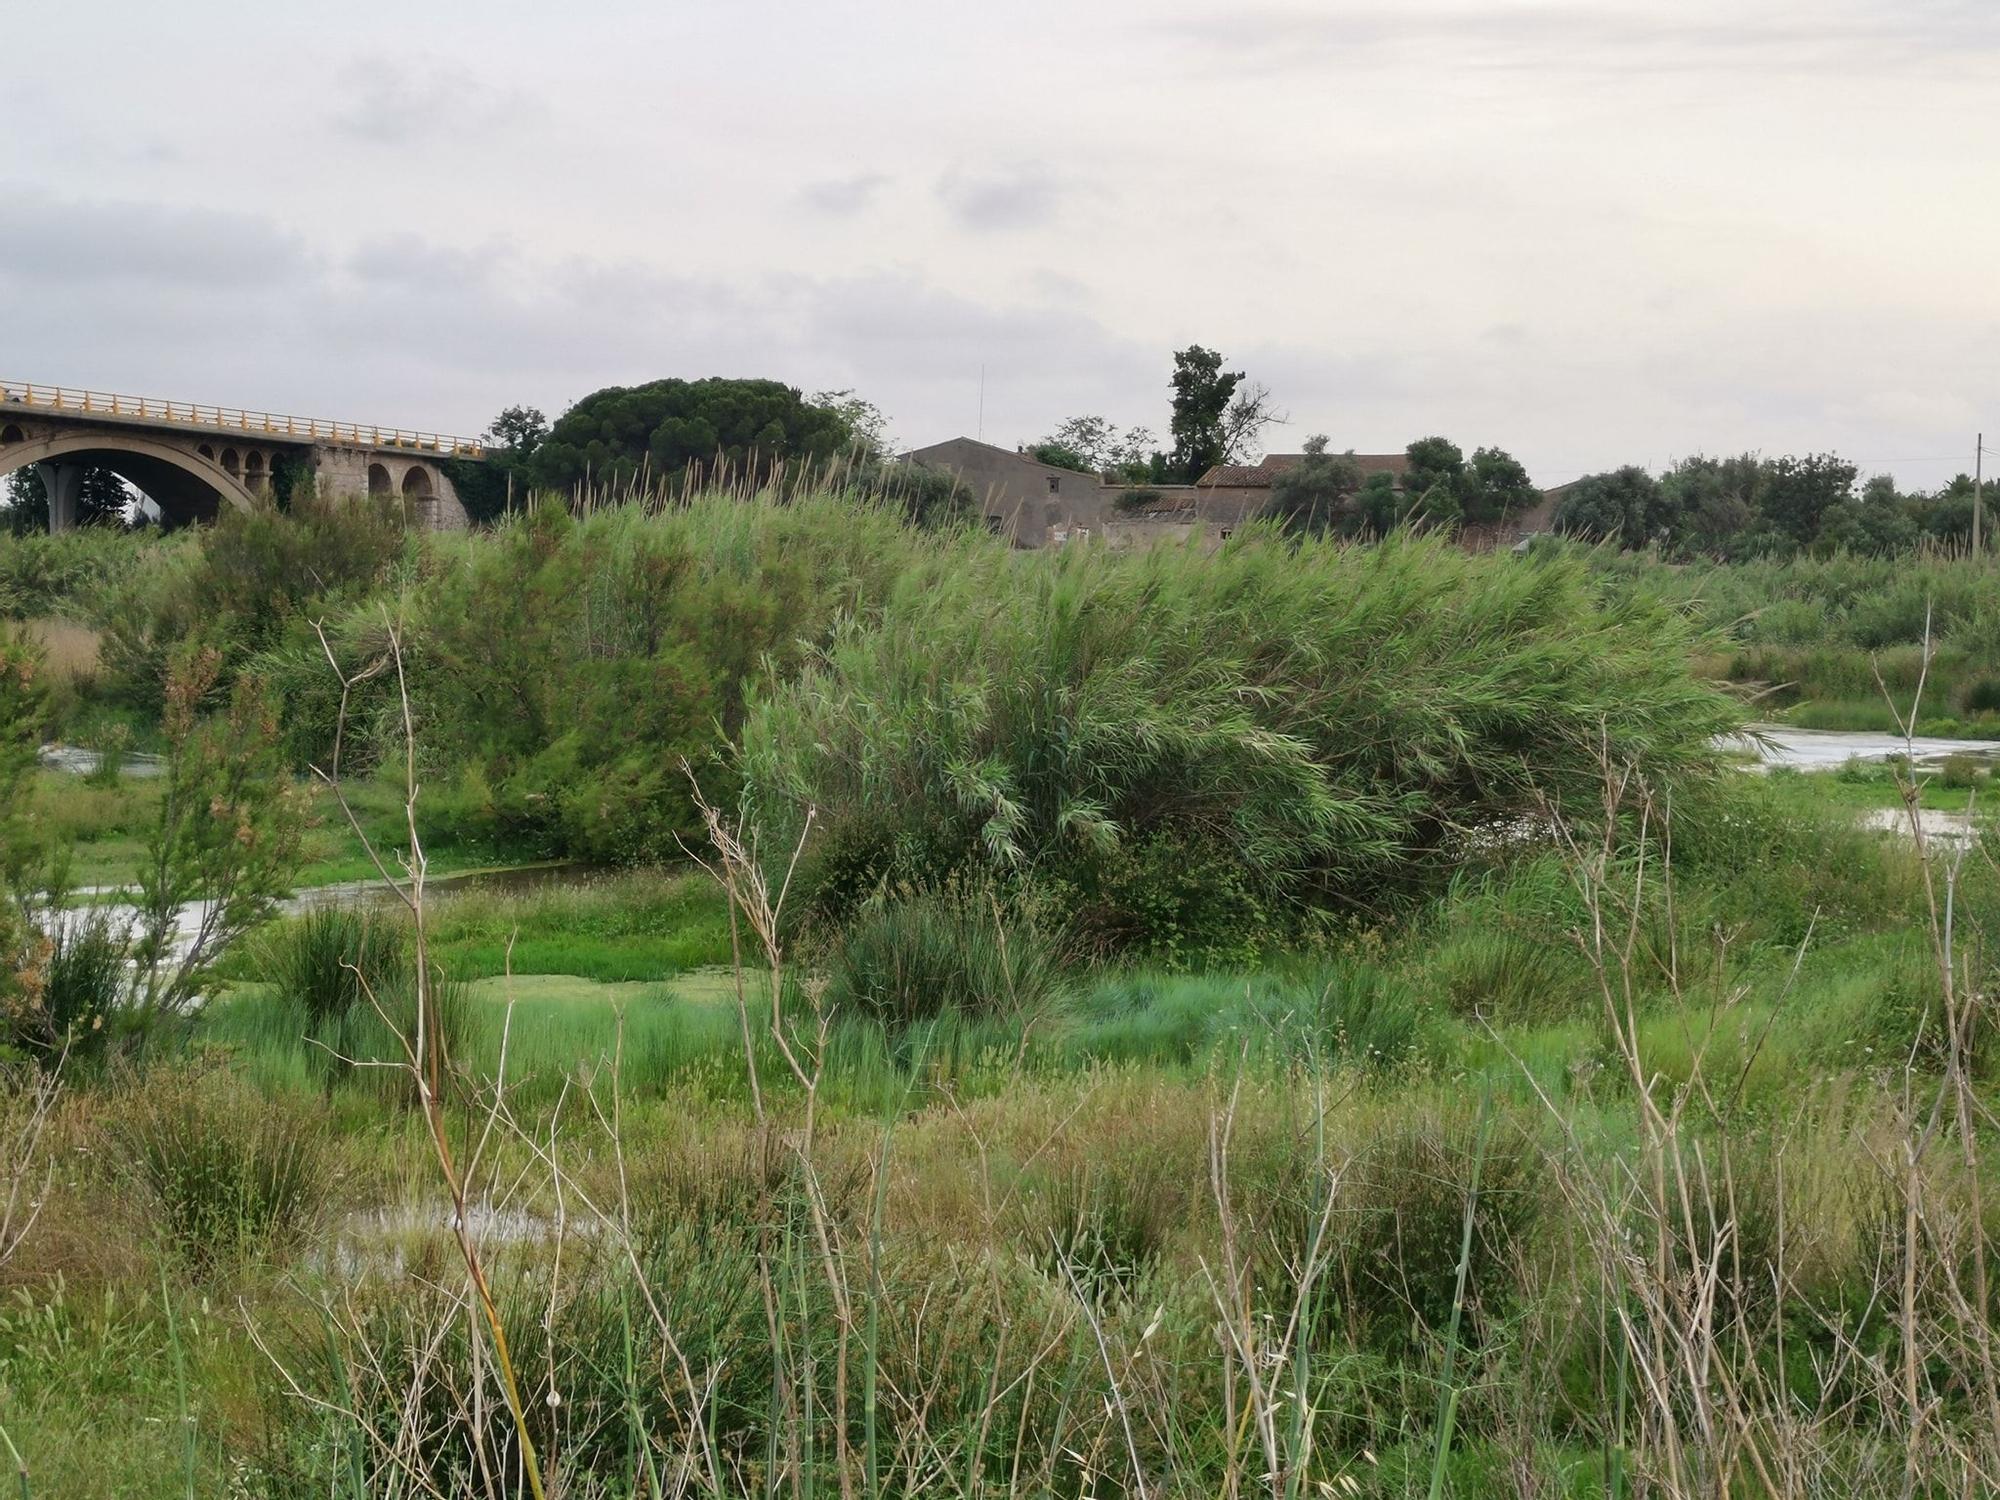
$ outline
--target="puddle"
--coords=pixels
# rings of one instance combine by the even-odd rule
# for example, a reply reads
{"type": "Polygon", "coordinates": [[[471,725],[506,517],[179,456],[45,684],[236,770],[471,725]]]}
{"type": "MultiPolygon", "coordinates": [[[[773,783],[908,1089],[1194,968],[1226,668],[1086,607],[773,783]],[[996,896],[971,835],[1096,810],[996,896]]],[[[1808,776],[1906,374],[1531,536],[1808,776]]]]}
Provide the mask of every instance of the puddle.
{"type": "MultiPolygon", "coordinates": [[[[343,1216],[334,1224],[325,1249],[307,1257],[311,1269],[350,1281],[364,1274],[405,1275],[419,1252],[431,1243],[457,1253],[450,1241],[457,1226],[448,1203],[393,1206],[354,1211],[343,1216]]],[[[473,1241],[484,1250],[541,1245],[552,1241],[557,1228],[554,1218],[517,1207],[496,1206],[482,1199],[467,1206],[466,1221],[473,1241]]],[[[565,1235],[594,1236],[603,1227],[592,1215],[571,1213],[564,1222],[565,1235]]]]}
{"type": "MultiPolygon", "coordinates": [[[[99,767],[101,758],[99,752],[81,747],[45,743],[40,749],[39,758],[42,766],[49,769],[81,775],[93,774],[99,767]]],[[[156,777],[162,773],[163,763],[159,756],[127,751],[121,758],[121,775],[142,778],[156,777]]]]}
{"type": "MultiPolygon", "coordinates": [[[[1962,845],[1971,842],[1977,834],[1967,813],[1927,808],[1918,810],[1918,817],[1925,839],[1951,845],[1962,845]]],[[[1863,827],[1911,838],[1912,834],[1908,813],[1900,808],[1878,808],[1863,814],[1860,820],[1863,827]]]]}

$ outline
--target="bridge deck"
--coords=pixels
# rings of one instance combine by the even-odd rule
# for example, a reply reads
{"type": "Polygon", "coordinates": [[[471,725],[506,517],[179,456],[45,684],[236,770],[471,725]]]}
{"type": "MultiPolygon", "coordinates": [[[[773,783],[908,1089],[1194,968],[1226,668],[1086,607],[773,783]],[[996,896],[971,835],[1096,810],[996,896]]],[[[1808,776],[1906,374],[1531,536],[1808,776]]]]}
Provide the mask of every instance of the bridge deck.
{"type": "Polygon", "coordinates": [[[434,433],[92,391],[0,379],[0,409],[26,409],[52,417],[198,431],[222,436],[241,434],[276,442],[339,444],[388,451],[420,452],[445,457],[483,459],[485,447],[478,441],[434,433]]]}

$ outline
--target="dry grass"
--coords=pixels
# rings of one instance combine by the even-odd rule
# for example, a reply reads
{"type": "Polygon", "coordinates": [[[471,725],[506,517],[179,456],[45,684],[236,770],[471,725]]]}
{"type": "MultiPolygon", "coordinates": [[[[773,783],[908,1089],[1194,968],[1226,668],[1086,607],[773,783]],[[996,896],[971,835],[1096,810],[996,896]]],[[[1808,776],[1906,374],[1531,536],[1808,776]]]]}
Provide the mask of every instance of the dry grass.
{"type": "Polygon", "coordinates": [[[44,617],[25,621],[24,632],[42,650],[50,676],[58,684],[72,684],[94,680],[100,668],[101,633],[88,625],[56,617],[44,617]]]}

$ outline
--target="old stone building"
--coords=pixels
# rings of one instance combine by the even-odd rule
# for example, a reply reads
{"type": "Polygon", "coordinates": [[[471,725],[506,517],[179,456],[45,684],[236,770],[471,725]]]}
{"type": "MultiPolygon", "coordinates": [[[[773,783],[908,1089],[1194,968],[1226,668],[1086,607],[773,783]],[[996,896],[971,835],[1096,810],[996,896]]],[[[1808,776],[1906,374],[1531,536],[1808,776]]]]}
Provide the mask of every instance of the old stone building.
{"type": "Polygon", "coordinates": [[[959,437],[906,453],[903,458],[956,474],[974,492],[989,528],[1012,539],[1017,546],[1034,547],[1085,538],[1102,528],[1108,491],[1098,476],[1042,463],[1027,455],[970,438],[959,437]]]}

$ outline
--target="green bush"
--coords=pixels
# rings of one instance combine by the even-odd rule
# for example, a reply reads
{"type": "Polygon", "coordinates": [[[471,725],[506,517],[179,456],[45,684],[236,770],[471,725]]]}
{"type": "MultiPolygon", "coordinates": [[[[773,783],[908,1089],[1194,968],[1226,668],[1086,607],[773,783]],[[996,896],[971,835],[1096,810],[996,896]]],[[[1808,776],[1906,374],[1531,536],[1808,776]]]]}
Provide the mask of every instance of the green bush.
{"type": "Polygon", "coordinates": [[[0,617],[31,618],[46,616],[95,621],[126,577],[162,552],[185,548],[189,543],[150,532],[129,533],[116,528],[91,526],[56,535],[13,535],[0,528],[0,617]]]}
{"type": "Polygon", "coordinates": [[[1961,712],[1972,717],[2000,714],[2000,675],[1983,675],[1971,679],[1962,690],[1959,699],[1961,712]]]}
{"type": "Polygon", "coordinates": [[[1042,1206],[1046,1218],[1026,1231],[1024,1253],[1065,1285],[1072,1281],[1095,1303],[1129,1295],[1161,1260],[1176,1225],[1185,1219],[1188,1210],[1186,1181],[1170,1181],[1159,1171],[1119,1169],[1106,1163],[1094,1170],[1081,1169],[1053,1181],[1042,1206]]]}
{"type": "Polygon", "coordinates": [[[1464,1219],[1476,1160],[1480,1173],[1462,1334],[1474,1342],[1503,1321],[1518,1287],[1515,1257],[1541,1214],[1542,1149],[1532,1129],[1502,1112],[1489,1122],[1482,1155],[1480,1123],[1472,1109],[1442,1103],[1429,1112],[1406,1112],[1391,1120],[1349,1165],[1334,1204],[1333,1233],[1339,1285],[1348,1288],[1349,1316],[1368,1344],[1399,1346],[1444,1329],[1456,1298],[1464,1219]]]}
{"type": "MultiPolygon", "coordinates": [[[[101,612],[107,688],[116,701],[153,711],[160,707],[168,662],[194,642],[222,651],[224,686],[258,654],[276,647],[291,629],[295,646],[310,632],[309,620],[376,591],[411,551],[412,541],[398,505],[384,500],[306,498],[284,511],[268,506],[244,513],[226,507],[214,525],[193,532],[188,542],[151,549],[107,597],[101,612]]],[[[316,671],[331,680],[323,655],[316,671]]]]}
{"type": "Polygon", "coordinates": [[[1952,754],[1946,756],[1940,769],[1938,780],[1943,787],[1955,790],[1966,790],[1980,785],[1984,778],[1984,767],[1978,758],[1965,754],[1952,754]]]}
{"type": "Polygon", "coordinates": [[[31,1035],[21,1039],[50,1066],[66,1058],[68,1066],[99,1064],[108,1051],[126,981],[127,933],[100,909],[58,914],[52,921],[40,1006],[31,1035]]]}
{"type": "MultiPolygon", "coordinates": [[[[436,544],[439,564],[410,620],[411,678],[429,758],[455,775],[448,798],[424,814],[429,831],[475,828],[480,839],[618,864],[671,861],[702,837],[682,760],[704,775],[713,796],[733,802],[725,751],[742,726],[748,684],[768,671],[785,674],[854,612],[867,608],[914,559],[955,543],[911,530],[887,503],[802,496],[786,506],[711,493],[657,512],[637,503],[574,515],[551,499],[477,537],[436,544]]],[[[359,646],[348,654],[357,666],[369,653],[359,646]]]]}
{"type": "Polygon", "coordinates": [[[1442,542],[1401,539],[1368,549],[1267,537],[1212,554],[1173,546],[1136,554],[1093,548],[1026,554],[969,550],[945,573],[916,568],[899,580],[874,628],[846,628],[795,677],[766,687],[748,714],[740,760],[753,818],[773,848],[788,850],[809,806],[820,828],[800,875],[803,898],[835,913],[881,881],[921,887],[959,876],[1077,893],[1079,926],[1174,956],[1298,923],[1315,909],[1382,911],[1434,885],[1460,863],[1466,831],[1533,812],[1545,795],[1594,801],[1602,753],[1641,764],[1664,782],[1703,775],[1713,764],[1712,737],[1739,722],[1735,707],[1687,673],[1696,635],[1683,619],[1641,594],[1606,607],[1580,564],[1469,556],[1442,542]],[[1120,876],[1161,850],[1143,882],[1120,876]]]}

